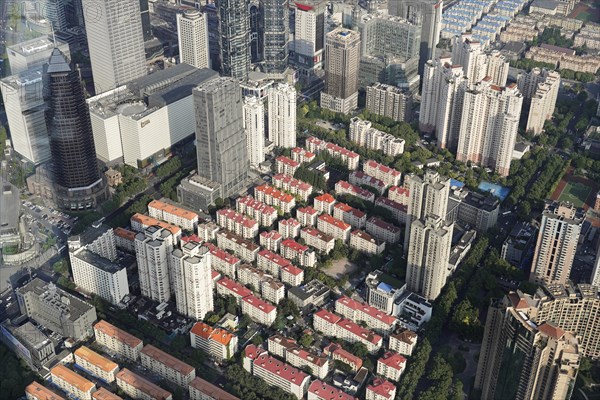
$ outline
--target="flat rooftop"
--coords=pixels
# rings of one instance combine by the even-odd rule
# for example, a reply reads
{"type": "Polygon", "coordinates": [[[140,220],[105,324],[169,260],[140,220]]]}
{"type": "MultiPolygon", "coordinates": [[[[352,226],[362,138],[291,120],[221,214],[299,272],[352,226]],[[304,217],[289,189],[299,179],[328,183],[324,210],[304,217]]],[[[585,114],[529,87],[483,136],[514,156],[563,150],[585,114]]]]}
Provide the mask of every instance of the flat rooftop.
{"type": "Polygon", "coordinates": [[[0,194],[0,234],[3,232],[15,231],[18,227],[21,201],[20,201],[19,190],[13,185],[1,178],[0,179],[0,187],[2,191],[0,194]]]}
{"type": "Polygon", "coordinates": [[[106,272],[113,274],[123,269],[124,268],[106,258],[94,253],[90,251],[85,248],[82,248],[74,254],[74,257],[78,258],[106,272]]]}

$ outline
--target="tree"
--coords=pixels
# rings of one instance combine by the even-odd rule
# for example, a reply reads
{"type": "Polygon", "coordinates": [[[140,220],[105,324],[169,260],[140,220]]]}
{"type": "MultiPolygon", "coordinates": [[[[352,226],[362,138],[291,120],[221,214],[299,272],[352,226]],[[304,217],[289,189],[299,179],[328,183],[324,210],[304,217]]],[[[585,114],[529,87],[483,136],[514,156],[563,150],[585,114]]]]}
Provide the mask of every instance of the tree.
{"type": "Polygon", "coordinates": [[[300,339],[299,342],[302,346],[306,347],[310,347],[314,341],[314,337],[313,336],[308,334],[304,334],[300,339]]]}
{"type": "Polygon", "coordinates": [[[482,325],[479,319],[479,310],[471,304],[471,303],[468,299],[464,299],[458,304],[451,317],[450,324],[450,328],[457,333],[464,337],[474,339],[482,332],[482,325]]]}
{"type": "Polygon", "coordinates": [[[364,344],[360,342],[357,342],[352,345],[350,352],[356,356],[362,359],[365,359],[369,353],[367,348],[364,344]]]}

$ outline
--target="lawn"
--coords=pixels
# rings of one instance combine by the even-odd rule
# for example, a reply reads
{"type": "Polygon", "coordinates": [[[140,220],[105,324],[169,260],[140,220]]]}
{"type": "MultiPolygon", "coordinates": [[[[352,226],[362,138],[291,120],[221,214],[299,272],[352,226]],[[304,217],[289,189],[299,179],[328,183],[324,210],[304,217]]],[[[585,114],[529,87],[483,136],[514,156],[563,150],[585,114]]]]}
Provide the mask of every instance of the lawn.
{"type": "Polygon", "coordinates": [[[584,12],[580,12],[575,18],[584,22],[593,21],[594,17],[594,15],[593,14],[589,12],[583,11],[584,12]]]}
{"type": "Polygon", "coordinates": [[[568,182],[566,186],[561,193],[558,200],[561,201],[567,201],[571,203],[576,207],[582,207],[586,200],[592,189],[588,186],[582,183],[576,182],[568,182]]]}

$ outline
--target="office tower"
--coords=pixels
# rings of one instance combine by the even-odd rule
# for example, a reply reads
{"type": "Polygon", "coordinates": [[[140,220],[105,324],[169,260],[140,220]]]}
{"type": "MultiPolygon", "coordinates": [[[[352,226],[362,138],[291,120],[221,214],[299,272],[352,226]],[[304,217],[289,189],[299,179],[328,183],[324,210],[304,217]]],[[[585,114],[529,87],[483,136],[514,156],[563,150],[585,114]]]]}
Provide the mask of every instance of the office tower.
{"type": "Polygon", "coordinates": [[[265,145],[264,108],[264,103],[256,97],[251,96],[244,99],[243,112],[243,117],[244,127],[246,134],[246,144],[248,157],[250,165],[257,167],[263,162],[265,161],[265,153],[264,149],[265,145]]]}
{"type": "Polygon", "coordinates": [[[5,78],[0,81],[0,87],[10,131],[13,149],[23,158],[34,164],[40,164],[50,159],[50,147],[45,118],[45,103],[43,97],[43,68],[38,68],[5,78]]]}
{"type": "Polygon", "coordinates": [[[264,52],[264,28],[263,9],[259,0],[251,0],[249,5],[250,25],[250,44],[251,60],[252,64],[261,62],[263,60],[264,52]]]}
{"type": "Polygon", "coordinates": [[[419,120],[419,129],[425,132],[436,132],[438,148],[448,148],[452,150],[457,149],[464,93],[466,91],[468,82],[460,65],[453,65],[450,59],[444,57],[443,59],[429,60],[424,67],[419,120]]]}
{"type": "Polygon", "coordinates": [[[50,139],[51,152],[54,169],[54,175],[57,206],[63,209],[78,210],[93,208],[107,196],[105,183],[100,174],[96,160],[94,142],[89,112],[78,73],[72,69],[65,56],[60,50],[54,49],[46,70],[45,94],[47,94],[47,111],[46,115],[47,129],[50,139]]]}
{"type": "Polygon", "coordinates": [[[264,27],[264,53],[263,62],[264,72],[271,74],[283,74],[286,70],[288,66],[289,19],[289,9],[288,0],[261,0],[261,6],[263,15],[264,27]]]}
{"type": "Polygon", "coordinates": [[[526,130],[539,135],[543,129],[546,120],[549,120],[552,116],[555,108],[558,92],[560,85],[560,74],[555,71],[549,71],[545,69],[534,68],[531,72],[520,72],[517,78],[517,85],[524,97],[525,107],[529,109],[526,130]]]}
{"type": "Polygon", "coordinates": [[[211,68],[216,71],[220,71],[221,67],[221,39],[219,31],[219,11],[214,3],[209,3],[202,7],[202,11],[206,14],[207,18],[208,35],[209,51],[211,68]]]}
{"type": "Polygon", "coordinates": [[[489,53],[485,53],[485,45],[477,40],[472,39],[471,35],[466,34],[461,36],[457,36],[453,39],[452,50],[452,64],[462,66],[464,71],[465,76],[471,86],[488,76],[491,78],[491,83],[500,86],[505,86],[507,81],[509,69],[509,60],[498,51],[493,51],[489,53]]]}
{"type": "Polygon", "coordinates": [[[34,3],[36,10],[38,21],[41,25],[48,24],[48,32],[57,31],[62,31],[68,27],[65,11],[65,0],[41,0],[34,3]]]}
{"type": "Polygon", "coordinates": [[[296,90],[291,84],[279,83],[270,88],[268,98],[268,138],[276,147],[291,148],[296,147],[296,90]]]}
{"type": "Polygon", "coordinates": [[[206,14],[194,9],[192,10],[187,10],[182,14],[177,14],[177,25],[180,62],[189,64],[197,68],[210,68],[209,48],[208,41],[207,18],[206,14]]]}
{"type": "Polygon", "coordinates": [[[82,0],[84,10],[87,38],[96,95],[101,94],[147,74],[142,23],[140,16],[140,0],[82,0]]]}
{"type": "Polygon", "coordinates": [[[416,25],[421,26],[420,45],[418,69],[420,75],[422,75],[425,63],[430,60],[435,58],[435,50],[439,40],[442,22],[442,18],[443,0],[428,0],[424,1],[416,0],[390,0],[388,3],[388,11],[390,15],[399,16],[416,25]]]}
{"type": "Polygon", "coordinates": [[[250,29],[249,6],[248,0],[217,0],[216,3],[218,9],[219,19],[219,28],[221,43],[221,69],[222,75],[231,77],[241,80],[246,79],[250,68],[251,59],[250,52],[250,29]]]}
{"type": "Polygon", "coordinates": [[[55,48],[59,49],[69,60],[70,56],[69,44],[60,40],[41,36],[43,37],[36,38],[7,47],[7,54],[11,73],[15,75],[42,67],[47,64],[50,57],[55,48]]]}
{"type": "Polygon", "coordinates": [[[188,242],[179,249],[174,250],[171,255],[171,262],[173,273],[173,285],[175,294],[175,298],[178,312],[191,318],[198,320],[203,319],[208,312],[214,310],[213,301],[213,294],[211,268],[211,254],[207,247],[195,242],[188,242]]]}
{"type": "Polygon", "coordinates": [[[321,93],[321,107],[336,112],[347,113],[357,108],[358,100],[358,75],[360,55],[360,33],[343,28],[338,28],[326,34],[325,57],[326,62],[325,71],[325,89],[321,93]]]}
{"type": "Polygon", "coordinates": [[[534,299],[520,292],[511,292],[501,300],[495,301],[489,307],[475,381],[475,389],[481,391],[480,398],[492,400],[514,399],[519,400],[537,400],[542,399],[561,400],[570,398],[578,372],[580,353],[578,341],[574,334],[558,327],[552,322],[535,323],[536,308],[534,299]]]}
{"type": "Polygon", "coordinates": [[[408,253],[408,244],[411,233],[411,225],[413,221],[420,219],[424,219],[428,216],[437,216],[444,219],[447,213],[448,198],[450,187],[450,179],[441,176],[436,172],[431,170],[427,170],[423,178],[416,175],[408,175],[405,179],[405,186],[408,188],[410,197],[408,202],[404,246],[404,252],[408,253]]]}
{"type": "Polygon", "coordinates": [[[296,66],[299,75],[302,79],[310,81],[315,77],[316,72],[323,69],[323,55],[325,44],[325,17],[327,2],[323,0],[307,0],[309,1],[294,2],[295,8],[294,49],[294,58],[290,61],[296,66]]]}
{"type": "Polygon", "coordinates": [[[530,281],[540,284],[549,284],[556,283],[565,284],[568,279],[575,255],[583,221],[583,212],[569,203],[562,203],[555,202],[547,204],[542,216],[530,277],[530,281]]]}
{"type": "Polygon", "coordinates": [[[238,192],[243,188],[246,181],[248,169],[248,156],[246,150],[246,135],[244,130],[241,89],[237,80],[232,78],[221,77],[201,84],[193,91],[196,114],[196,144],[198,156],[198,175],[220,185],[220,194],[223,198],[228,197],[238,192]]]}
{"type": "Polygon", "coordinates": [[[410,240],[408,254],[406,282],[408,290],[415,292],[432,301],[436,299],[446,282],[448,275],[448,263],[450,256],[453,226],[445,224],[440,216],[428,215],[425,219],[417,220],[411,223],[410,240]]]}
{"type": "Polygon", "coordinates": [[[387,85],[378,82],[367,87],[367,93],[366,108],[369,112],[386,117],[390,118],[395,121],[410,121],[412,118],[412,97],[410,92],[391,85],[387,85]]]}
{"type": "Polygon", "coordinates": [[[143,37],[144,42],[151,40],[153,37],[151,28],[150,15],[148,0],[139,0],[140,10],[140,16],[142,25],[142,29],[143,37]]]}
{"type": "Polygon", "coordinates": [[[377,82],[393,85],[410,90],[412,94],[417,94],[419,87],[419,81],[418,66],[421,30],[419,26],[412,24],[401,18],[378,13],[374,14],[362,13],[355,7],[352,14],[352,28],[360,32],[361,40],[361,58],[359,72],[359,81],[362,88],[377,82]]]}
{"type": "Polygon", "coordinates": [[[464,97],[456,158],[460,161],[473,163],[483,167],[489,167],[503,177],[508,176],[512,159],[512,155],[516,139],[523,98],[514,83],[504,88],[494,85],[486,78],[464,93],[464,97]]]}
{"type": "Polygon", "coordinates": [[[171,261],[170,257],[174,247],[174,241],[173,236],[169,230],[155,226],[150,226],[135,236],[135,248],[141,294],[160,303],[169,301],[171,297],[171,261]]]}

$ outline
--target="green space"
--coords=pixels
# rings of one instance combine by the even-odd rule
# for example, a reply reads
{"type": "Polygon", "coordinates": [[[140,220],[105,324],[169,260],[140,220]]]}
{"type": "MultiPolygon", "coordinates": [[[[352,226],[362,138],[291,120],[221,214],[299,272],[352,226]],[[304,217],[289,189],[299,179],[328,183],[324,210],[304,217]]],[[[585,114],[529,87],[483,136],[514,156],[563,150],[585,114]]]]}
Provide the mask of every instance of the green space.
{"type": "Polygon", "coordinates": [[[0,377],[1,381],[0,400],[12,400],[22,398],[26,386],[34,380],[34,376],[24,362],[18,359],[12,351],[7,348],[4,344],[0,342],[0,377]]]}
{"type": "Polygon", "coordinates": [[[594,20],[594,16],[592,13],[583,11],[585,12],[580,12],[575,18],[584,22],[592,21],[594,20]]]}
{"type": "Polygon", "coordinates": [[[592,190],[592,188],[582,183],[578,182],[568,182],[566,186],[561,193],[558,200],[561,201],[566,201],[572,203],[576,207],[582,207],[586,200],[592,190]]]}

